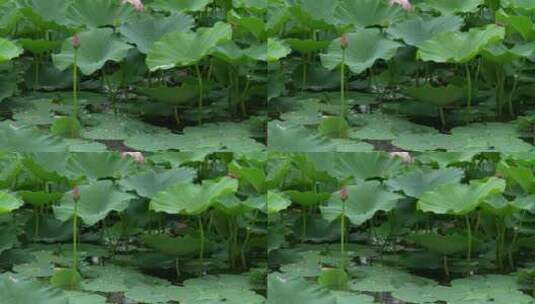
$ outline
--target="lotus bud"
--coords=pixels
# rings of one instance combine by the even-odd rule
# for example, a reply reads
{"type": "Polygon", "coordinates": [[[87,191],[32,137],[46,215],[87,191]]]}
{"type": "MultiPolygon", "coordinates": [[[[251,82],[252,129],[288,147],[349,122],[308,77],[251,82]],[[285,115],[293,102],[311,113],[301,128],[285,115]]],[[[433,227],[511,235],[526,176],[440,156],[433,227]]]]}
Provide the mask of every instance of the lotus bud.
{"type": "Polygon", "coordinates": [[[342,201],[343,201],[347,200],[348,196],[348,191],[347,187],[343,186],[339,192],[339,196],[342,201]]]}
{"type": "Polygon", "coordinates": [[[412,5],[409,0],[390,0],[389,5],[390,3],[390,6],[397,4],[398,4],[406,11],[412,11],[413,8],[412,5]]]}
{"type": "Polygon", "coordinates": [[[123,0],[122,4],[128,3],[132,5],[136,11],[141,12],[145,11],[144,10],[144,6],[141,0],[123,0]]]}
{"type": "Polygon", "coordinates": [[[346,49],[348,46],[349,41],[347,35],[343,35],[340,39],[340,45],[342,49],[346,49]]]}
{"type": "Polygon", "coordinates": [[[409,152],[391,152],[389,154],[391,158],[396,157],[400,157],[404,163],[409,164],[411,164],[413,161],[412,157],[409,152]]]}
{"type": "Polygon", "coordinates": [[[79,200],[81,194],[80,193],[80,189],[77,185],[75,186],[74,186],[71,192],[71,195],[74,200],[77,201],[79,200]]]}
{"type": "Polygon", "coordinates": [[[144,164],[145,162],[145,160],[143,154],[140,152],[122,152],[121,155],[122,158],[128,157],[128,156],[133,158],[135,162],[136,162],[139,164],[144,164]]]}
{"type": "Polygon", "coordinates": [[[80,46],[80,37],[76,34],[75,34],[72,39],[72,45],[74,49],[78,49],[80,46]]]}

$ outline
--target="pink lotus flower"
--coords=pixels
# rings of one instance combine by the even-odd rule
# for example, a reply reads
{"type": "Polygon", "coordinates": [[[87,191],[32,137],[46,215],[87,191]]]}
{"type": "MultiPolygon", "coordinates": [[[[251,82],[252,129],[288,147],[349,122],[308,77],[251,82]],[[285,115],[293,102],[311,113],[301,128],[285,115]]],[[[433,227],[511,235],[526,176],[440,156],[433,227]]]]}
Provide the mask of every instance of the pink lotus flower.
{"type": "Polygon", "coordinates": [[[140,152],[122,152],[121,155],[122,158],[128,157],[128,156],[133,158],[135,162],[139,163],[140,164],[144,164],[145,162],[145,160],[143,154],[140,152]]]}
{"type": "Polygon", "coordinates": [[[80,41],[80,37],[76,34],[72,37],[72,44],[73,48],[77,49],[79,48],[81,43],[80,41]]]}
{"type": "Polygon", "coordinates": [[[343,35],[340,39],[340,44],[341,48],[345,49],[346,48],[347,48],[349,41],[347,35],[343,35]]]}
{"type": "Polygon", "coordinates": [[[141,12],[145,11],[144,10],[144,6],[141,0],[123,0],[122,3],[124,4],[128,3],[132,5],[136,11],[141,12]]]}
{"type": "Polygon", "coordinates": [[[404,163],[409,164],[411,164],[413,161],[412,157],[409,152],[391,152],[389,154],[391,158],[396,157],[400,157],[404,163]]]}
{"type": "Polygon", "coordinates": [[[344,201],[347,200],[348,196],[348,191],[347,187],[343,186],[339,192],[339,195],[340,199],[344,201]]]}
{"type": "Polygon", "coordinates": [[[412,5],[409,0],[390,0],[389,5],[390,3],[390,6],[397,4],[398,4],[406,11],[412,11],[412,5]]]}
{"type": "Polygon", "coordinates": [[[71,192],[71,194],[72,198],[76,201],[78,201],[80,197],[80,189],[77,185],[75,186],[74,186],[71,192]]]}

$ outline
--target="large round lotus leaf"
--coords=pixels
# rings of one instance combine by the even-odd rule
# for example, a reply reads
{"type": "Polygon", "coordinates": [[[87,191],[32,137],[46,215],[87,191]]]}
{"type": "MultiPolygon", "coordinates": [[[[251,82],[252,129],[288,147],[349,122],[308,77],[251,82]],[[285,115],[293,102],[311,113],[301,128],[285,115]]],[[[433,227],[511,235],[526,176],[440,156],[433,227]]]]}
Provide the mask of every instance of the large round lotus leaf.
{"type": "Polygon", "coordinates": [[[263,61],[267,61],[266,43],[253,45],[251,47],[243,49],[238,46],[234,41],[230,40],[222,43],[217,46],[214,51],[213,54],[214,57],[221,59],[226,62],[237,65],[240,64],[244,64],[253,60],[263,61]]]}
{"type": "Polygon", "coordinates": [[[23,201],[16,197],[6,192],[0,191],[0,215],[8,213],[19,208],[23,205],[23,201]]]}
{"type": "Polygon", "coordinates": [[[220,43],[226,41],[231,40],[232,36],[232,29],[229,24],[221,22],[217,22],[212,28],[200,28],[195,33],[191,32],[185,32],[177,31],[166,34],[154,43],[147,56],[146,62],[148,67],[152,71],[160,69],[170,69],[177,66],[189,66],[197,63],[206,56],[211,54],[216,46],[220,43]]]}
{"type": "Polygon", "coordinates": [[[227,21],[235,26],[234,29],[236,34],[241,36],[242,35],[250,33],[259,41],[266,41],[266,36],[265,19],[251,15],[238,14],[235,10],[232,10],[227,13],[227,21]]]}
{"type": "MultiPolygon", "coordinates": [[[[442,256],[447,255],[451,255],[459,253],[466,252],[468,244],[468,240],[467,236],[457,234],[441,235],[437,233],[433,232],[428,232],[426,233],[416,233],[409,235],[408,239],[413,242],[418,246],[423,247],[432,252],[438,254],[442,256]]],[[[476,240],[472,240],[473,244],[476,240]]]]}
{"type": "Polygon", "coordinates": [[[274,38],[269,38],[267,44],[267,61],[269,62],[273,62],[277,61],[282,58],[286,57],[287,55],[291,53],[291,50],[289,46],[284,42],[278,39],[274,38]]]}
{"type": "Polygon", "coordinates": [[[411,122],[406,119],[392,115],[377,113],[372,114],[357,114],[350,119],[350,124],[357,127],[350,131],[350,138],[360,139],[381,140],[392,140],[398,138],[403,134],[414,134],[417,136],[428,134],[434,134],[439,132],[436,129],[426,126],[416,124],[411,122]]]}
{"type": "Polygon", "coordinates": [[[268,149],[275,151],[300,152],[320,152],[335,151],[335,145],[328,139],[315,134],[311,131],[302,126],[284,123],[275,121],[275,122],[268,122],[268,149]]]}
{"type": "Polygon", "coordinates": [[[58,25],[67,23],[66,15],[66,11],[70,1],[58,0],[49,0],[45,1],[41,0],[20,0],[11,2],[16,2],[16,6],[21,10],[15,10],[19,15],[20,13],[29,20],[36,26],[42,30],[53,28],[58,28],[58,25]]]}
{"type": "Polygon", "coordinates": [[[174,31],[189,31],[195,22],[191,16],[181,13],[177,13],[164,18],[149,16],[151,15],[143,15],[143,17],[131,20],[127,23],[122,25],[119,30],[128,40],[130,42],[136,44],[140,52],[147,54],[155,41],[160,39],[166,33],[174,31]]]}
{"type": "Polygon", "coordinates": [[[365,180],[373,178],[379,178],[386,179],[392,176],[398,172],[403,168],[403,162],[398,158],[392,158],[386,153],[376,152],[378,153],[342,153],[336,156],[335,160],[335,164],[331,164],[331,167],[327,169],[330,174],[340,180],[344,180],[352,178],[356,180],[365,180]]]}
{"type": "Polygon", "coordinates": [[[326,54],[321,54],[322,65],[326,68],[330,70],[337,68],[342,64],[347,65],[352,72],[358,74],[373,66],[376,61],[380,59],[388,60],[392,58],[401,44],[385,38],[384,34],[380,30],[373,28],[360,29],[355,32],[350,33],[346,35],[349,42],[345,52],[345,62],[343,59],[343,50],[340,45],[340,39],[333,40],[330,45],[326,54]]]}
{"type": "Polygon", "coordinates": [[[67,145],[58,137],[47,135],[41,132],[37,128],[31,127],[17,127],[5,122],[0,122],[0,138],[3,138],[0,142],[0,150],[15,152],[60,152],[67,151],[67,145]]]}
{"type": "Polygon", "coordinates": [[[488,303],[499,303],[532,304],[534,299],[530,296],[522,292],[515,276],[495,275],[488,275],[486,276],[475,276],[467,278],[452,280],[451,287],[441,286],[436,286],[428,290],[438,300],[447,302],[449,304],[465,304],[488,303]]]}
{"type": "Polygon", "coordinates": [[[247,276],[233,275],[220,275],[218,276],[206,276],[201,278],[189,279],[184,282],[184,286],[176,291],[176,295],[174,299],[181,303],[186,304],[220,303],[237,304],[245,303],[258,304],[265,303],[265,298],[251,290],[252,288],[247,276]]]}
{"type": "Polygon", "coordinates": [[[403,17],[403,9],[398,5],[389,5],[388,1],[376,0],[340,0],[335,13],[336,22],[341,26],[352,25],[358,28],[363,28],[373,26],[387,27],[399,20],[403,17]]]}
{"type": "Polygon", "coordinates": [[[360,266],[355,268],[350,271],[356,278],[352,280],[350,284],[352,290],[372,292],[392,292],[406,285],[415,285],[423,288],[437,285],[436,282],[426,278],[418,277],[397,269],[379,265],[375,265],[373,266],[360,266]]]}
{"type": "Polygon", "coordinates": [[[531,13],[535,12],[535,2],[532,0],[503,0],[501,4],[503,8],[504,7],[512,8],[514,9],[522,12],[531,13]]]}
{"type": "Polygon", "coordinates": [[[19,244],[18,237],[18,231],[16,231],[13,225],[12,227],[4,228],[0,231],[0,254],[5,251],[10,249],[19,244]]]}
{"type": "Polygon", "coordinates": [[[410,96],[420,102],[433,105],[439,107],[445,107],[449,105],[453,104],[464,99],[466,91],[464,87],[458,87],[450,84],[450,85],[443,87],[434,87],[429,84],[419,87],[414,87],[408,88],[404,91],[410,96]]]}
{"type": "Polygon", "coordinates": [[[73,0],[67,10],[67,14],[68,22],[73,25],[81,25],[89,27],[117,26],[133,17],[135,13],[131,5],[121,5],[120,1],[110,0],[73,0]]]}
{"type": "Polygon", "coordinates": [[[124,294],[126,298],[135,301],[139,303],[158,304],[171,302],[176,300],[177,295],[180,291],[180,288],[175,286],[160,286],[140,285],[128,289],[128,291],[124,294]]]}
{"type": "Polygon", "coordinates": [[[106,298],[100,295],[94,294],[85,293],[76,291],[64,291],[67,296],[69,300],[69,304],[106,304],[106,298]]]}
{"type": "Polygon", "coordinates": [[[18,46],[14,43],[6,39],[2,38],[0,38],[0,63],[4,62],[19,56],[23,51],[23,49],[18,46]]]}
{"type": "Polygon", "coordinates": [[[92,116],[94,125],[86,127],[86,128],[80,132],[83,138],[103,140],[123,140],[135,135],[146,135],[167,134],[169,130],[162,127],[158,127],[130,117],[126,115],[115,115],[111,113],[107,114],[93,114],[92,116]]]}
{"type": "Polygon", "coordinates": [[[343,216],[347,217],[355,225],[360,225],[373,217],[378,211],[389,211],[396,207],[398,201],[402,196],[388,191],[379,181],[368,181],[355,185],[347,186],[348,196],[347,201],[343,202],[338,192],[333,193],[328,203],[320,207],[322,216],[328,220],[333,221],[343,216]]]}
{"type": "Polygon", "coordinates": [[[43,180],[54,181],[60,181],[64,179],[66,175],[66,171],[67,165],[69,159],[69,155],[66,151],[65,153],[34,153],[28,154],[22,161],[25,167],[33,174],[37,177],[43,180]]]}
{"type": "Polygon", "coordinates": [[[270,304],[286,303],[305,304],[337,304],[336,297],[327,290],[316,285],[314,285],[302,278],[289,276],[284,274],[274,273],[268,276],[268,298],[267,303],[270,304]]]}
{"type": "Polygon", "coordinates": [[[299,24],[307,28],[312,28],[316,29],[329,28],[334,21],[334,13],[337,5],[337,1],[323,0],[310,1],[306,0],[297,0],[293,1],[293,5],[289,7],[289,11],[293,19],[297,20],[299,24]]]}
{"type": "Polygon", "coordinates": [[[423,42],[432,38],[436,35],[443,32],[454,32],[460,30],[464,22],[464,19],[458,16],[439,16],[441,17],[425,18],[418,17],[394,24],[387,29],[387,33],[397,39],[403,40],[407,45],[418,46],[423,42]]]}
{"type": "Polygon", "coordinates": [[[531,168],[527,166],[519,165],[511,165],[505,162],[500,162],[498,165],[497,170],[500,174],[504,175],[509,181],[516,183],[526,192],[530,194],[535,193],[535,176],[531,168]]]}
{"type": "Polygon", "coordinates": [[[505,189],[505,180],[493,177],[484,181],[480,180],[472,181],[469,185],[465,184],[445,184],[423,194],[421,198],[417,203],[418,209],[427,212],[432,212],[436,214],[443,214],[464,215],[469,213],[475,209],[481,204],[483,200],[492,195],[502,193],[505,189]]]}
{"type": "Polygon", "coordinates": [[[49,51],[55,50],[55,49],[60,47],[62,43],[61,41],[52,40],[34,39],[29,39],[25,38],[23,39],[19,39],[18,41],[24,49],[29,51],[34,54],[42,54],[49,51]]]}
{"type": "MultiPolygon", "coordinates": [[[[112,29],[108,28],[93,28],[79,34],[80,42],[80,46],[78,50],[77,65],[83,74],[89,75],[102,68],[107,61],[113,61],[118,62],[124,59],[132,46],[120,40],[114,33],[112,29]]],[[[52,55],[53,61],[56,67],[61,70],[65,70],[73,65],[74,53],[74,49],[72,45],[72,38],[67,38],[64,42],[60,53],[52,55]]]]}
{"type": "Polygon", "coordinates": [[[303,39],[290,38],[285,40],[292,49],[303,54],[308,54],[310,53],[319,51],[324,49],[327,48],[330,43],[329,41],[323,40],[303,39]]]}
{"type": "Polygon", "coordinates": [[[60,200],[64,194],[61,192],[56,192],[34,191],[27,191],[23,190],[17,192],[24,201],[36,207],[41,206],[48,205],[60,200]]]}
{"type": "Polygon", "coordinates": [[[113,153],[104,152],[100,153],[79,153],[73,154],[68,163],[68,171],[70,176],[77,178],[84,176],[88,179],[98,179],[114,177],[119,177],[126,172],[131,161],[129,158],[124,158],[118,153],[113,153]]]}
{"type": "Polygon", "coordinates": [[[432,10],[437,11],[445,15],[459,13],[466,13],[473,12],[477,11],[478,7],[484,4],[484,0],[450,0],[446,1],[438,0],[427,0],[416,5],[425,10],[432,10]]]}
{"type": "Polygon", "coordinates": [[[431,61],[443,63],[445,62],[458,63],[466,63],[474,58],[486,47],[491,44],[496,43],[504,39],[505,33],[505,28],[492,24],[482,28],[472,28],[467,32],[443,32],[420,44],[417,54],[418,58],[424,61],[431,61]]]}
{"type": "MultiPolygon", "coordinates": [[[[136,196],[116,190],[118,189],[110,180],[100,180],[87,185],[79,186],[80,190],[80,198],[78,202],[78,211],[77,216],[81,218],[85,224],[91,226],[95,224],[106,217],[110,212],[115,211],[120,212],[125,210],[129,206],[129,202],[136,196]]],[[[70,193],[66,193],[60,205],[54,206],[54,213],[57,218],[62,221],[66,221],[72,218],[74,211],[74,202],[70,193]]]]}
{"type": "Polygon", "coordinates": [[[168,11],[173,12],[193,12],[200,11],[204,10],[207,5],[212,1],[210,0],[156,0],[149,5],[155,9],[168,11]]]}
{"type": "Polygon", "coordinates": [[[496,21],[506,26],[507,31],[513,31],[519,33],[524,39],[528,41],[532,41],[535,36],[535,30],[533,22],[530,17],[518,14],[510,14],[506,13],[502,8],[495,14],[496,21]]]}
{"type": "Polygon", "coordinates": [[[156,101],[176,106],[187,104],[197,100],[199,93],[199,87],[195,84],[185,83],[180,86],[174,87],[160,87],[140,88],[139,93],[155,100],[156,101]]]}
{"type": "Polygon", "coordinates": [[[482,50],[481,55],[486,59],[493,62],[500,64],[505,64],[510,63],[520,58],[527,58],[533,56],[535,46],[535,42],[529,42],[531,43],[520,44],[516,44],[511,48],[506,47],[504,44],[494,44],[489,46],[482,50]]]}
{"type": "Polygon", "coordinates": [[[2,295],[1,301],[4,303],[15,304],[31,304],[35,303],[44,304],[70,304],[64,293],[57,289],[46,287],[36,281],[24,280],[17,279],[8,275],[2,275],[0,278],[0,295],[2,295]]]}
{"type": "Polygon", "coordinates": [[[85,270],[84,273],[88,278],[83,281],[80,289],[88,291],[109,293],[118,292],[125,292],[137,286],[149,286],[158,287],[171,285],[168,281],[154,277],[145,275],[132,269],[117,266],[110,264],[106,266],[93,266],[85,270]]]}
{"type": "Polygon", "coordinates": [[[336,298],[336,303],[339,304],[356,304],[354,303],[363,304],[372,304],[376,303],[373,297],[368,295],[360,294],[356,294],[352,292],[338,291],[333,291],[331,292],[336,298]]]}
{"type": "Polygon", "coordinates": [[[183,214],[194,215],[202,213],[207,209],[219,198],[236,192],[238,187],[238,180],[231,178],[225,177],[218,180],[205,180],[201,185],[190,183],[180,183],[156,194],[150,203],[149,208],[154,211],[172,214],[183,214]]]}
{"type": "Polygon", "coordinates": [[[267,209],[269,214],[275,214],[287,208],[291,205],[291,200],[282,193],[281,193],[277,191],[268,191],[267,194],[267,209]]]}
{"type": "Polygon", "coordinates": [[[326,192],[306,191],[298,191],[292,190],[285,192],[290,198],[295,203],[305,207],[312,207],[328,200],[330,196],[330,194],[326,192]]]}
{"type": "Polygon", "coordinates": [[[130,175],[121,180],[120,183],[127,190],[132,190],[137,192],[141,196],[148,198],[152,198],[157,193],[177,183],[187,183],[192,182],[196,174],[195,170],[185,167],[181,167],[159,172],[151,171],[137,175],[130,175]]]}
{"type": "Polygon", "coordinates": [[[51,277],[54,273],[54,265],[47,261],[36,261],[29,263],[17,264],[13,266],[13,271],[16,273],[29,278],[42,278],[51,277]]]}
{"type": "Polygon", "coordinates": [[[460,182],[464,173],[462,170],[455,168],[441,168],[443,169],[429,170],[417,170],[400,175],[388,180],[387,184],[394,189],[403,191],[407,195],[416,198],[420,198],[422,194],[435,188],[441,185],[453,183],[456,184],[460,182]]]}

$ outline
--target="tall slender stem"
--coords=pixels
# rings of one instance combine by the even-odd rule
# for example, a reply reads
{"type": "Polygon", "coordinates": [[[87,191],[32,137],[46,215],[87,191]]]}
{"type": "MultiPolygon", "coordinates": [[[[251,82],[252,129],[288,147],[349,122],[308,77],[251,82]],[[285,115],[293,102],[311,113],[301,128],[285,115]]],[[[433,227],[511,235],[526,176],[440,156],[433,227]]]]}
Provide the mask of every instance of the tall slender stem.
{"type": "Polygon", "coordinates": [[[74,49],[73,70],[73,105],[74,107],[73,112],[73,116],[76,120],[78,117],[78,100],[77,96],[78,84],[78,76],[77,65],[78,49],[76,48],[74,49]]]}
{"type": "Polygon", "coordinates": [[[202,114],[204,98],[204,85],[201,72],[198,64],[195,64],[195,67],[197,75],[199,88],[199,96],[198,105],[199,115],[199,124],[202,124],[202,114]]]}
{"type": "Polygon", "coordinates": [[[346,53],[345,49],[346,48],[342,49],[342,62],[340,72],[340,76],[341,86],[340,90],[341,106],[341,117],[344,118],[346,114],[345,93],[345,60],[346,56],[345,51],[346,53]]]}
{"type": "Polygon", "coordinates": [[[470,123],[471,119],[472,96],[472,83],[469,65],[467,64],[465,64],[466,75],[467,87],[468,92],[467,103],[467,108],[468,112],[467,123],[470,123]]]}
{"type": "Polygon", "coordinates": [[[72,265],[73,271],[77,271],[78,267],[77,249],[78,235],[78,225],[77,221],[78,205],[78,200],[74,200],[74,204],[73,225],[73,248],[72,246],[73,254],[73,267],[72,265]]]}
{"type": "Polygon", "coordinates": [[[345,201],[342,201],[343,208],[343,212],[341,218],[340,226],[341,234],[340,241],[341,261],[340,265],[342,270],[345,270],[345,229],[346,231],[345,224],[345,201]]]}
{"type": "Polygon", "coordinates": [[[200,246],[200,253],[199,260],[200,258],[201,268],[204,264],[204,247],[205,243],[204,236],[204,230],[201,216],[198,216],[198,222],[200,234],[201,241],[200,246]]]}
{"type": "Polygon", "coordinates": [[[472,243],[472,236],[470,220],[468,215],[466,215],[465,218],[468,237],[467,257],[467,259],[468,263],[469,262],[471,261],[472,243]]]}

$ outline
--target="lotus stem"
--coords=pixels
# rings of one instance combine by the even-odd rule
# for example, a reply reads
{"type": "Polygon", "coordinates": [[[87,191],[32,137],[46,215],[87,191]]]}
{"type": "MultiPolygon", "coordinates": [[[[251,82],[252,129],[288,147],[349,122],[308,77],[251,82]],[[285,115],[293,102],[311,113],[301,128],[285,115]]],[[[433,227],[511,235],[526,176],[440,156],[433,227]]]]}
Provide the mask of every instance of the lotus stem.
{"type": "Polygon", "coordinates": [[[76,119],[78,118],[78,100],[77,96],[78,84],[78,76],[77,65],[78,49],[76,48],[74,49],[73,70],[73,108],[74,106],[73,113],[73,118],[76,119]]]}
{"type": "Polygon", "coordinates": [[[345,57],[346,59],[345,49],[342,49],[342,62],[340,71],[341,85],[340,91],[341,105],[341,118],[344,118],[346,114],[345,92],[345,57]]]}
{"type": "Polygon", "coordinates": [[[512,102],[514,95],[516,92],[517,85],[518,79],[517,75],[514,75],[513,86],[513,87],[510,93],[508,102],[509,106],[509,113],[512,119],[515,115],[514,112],[513,104],[512,102]]]}
{"type": "Polygon", "coordinates": [[[303,211],[303,233],[302,240],[304,241],[306,236],[307,226],[307,210],[304,206],[303,211]]]}
{"type": "Polygon", "coordinates": [[[78,225],[77,220],[78,204],[78,200],[74,200],[74,204],[73,223],[73,248],[72,246],[73,253],[72,251],[73,259],[73,265],[72,267],[74,272],[77,271],[78,267],[77,247],[78,237],[78,225]]]}
{"type": "Polygon", "coordinates": [[[445,272],[446,278],[449,278],[450,276],[449,268],[448,263],[448,259],[447,255],[444,255],[443,260],[444,274],[445,272]]]}
{"type": "Polygon", "coordinates": [[[341,233],[340,240],[340,245],[341,259],[340,268],[345,271],[345,228],[345,201],[342,201],[343,208],[343,212],[341,217],[340,226],[341,233]]]}
{"type": "Polygon", "coordinates": [[[469,262],[471,261],[472,247],[472,234],[470,220],[468,215],[465,216],[468,239],[467,256],[467,261],[469,262]]]}
{"type": "Polygon", "coordinates": [[[465,64],[466,75],[467,87],[468,92],[467,103],[467,108],[468,112],[467,119],[467,123],[470,123],[471,121],[471,117],[472,97],[472,81],[471,76],[470,69],[468,64],[465,64]]]}
{"type": "Polygon", "coordinates": [[[203,117],[202,110],[203,112],[204,92],[204,85],[201,72],[198,64],[195,64],[195,68],[196,70],[199,88],[199,98],[198,102],[199,118],[198,120],[199,124],[202,124],[203,117]]]}
{"type": "Polygon", "coordinates": [[[204,248],[205,244],[204,235],[204,230],[201,216],[198,216],[198,222],[201,242],[200,245],[200,253],[199,257],[201,266],[202,268],[204,264],[204,248]]]}
{"type": "Polygon", "coordinates": [[[179,257],[176,257],[175,262],[175,268],[177,280],[180,278],[180,274],[179,261],[179,257]]]}
{"type": "Polygon", "coordinates": [[[441,123],[443,128],[447,127],[446,126],[446,121],[445,117],[444,108],[442,107],[440,107],[439,110],[441,123]]]}

